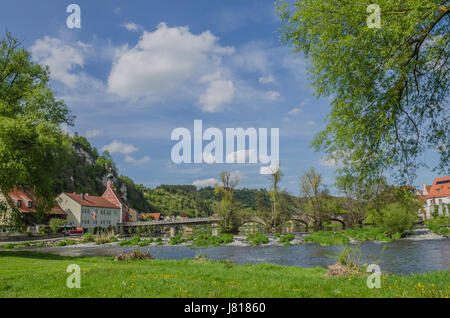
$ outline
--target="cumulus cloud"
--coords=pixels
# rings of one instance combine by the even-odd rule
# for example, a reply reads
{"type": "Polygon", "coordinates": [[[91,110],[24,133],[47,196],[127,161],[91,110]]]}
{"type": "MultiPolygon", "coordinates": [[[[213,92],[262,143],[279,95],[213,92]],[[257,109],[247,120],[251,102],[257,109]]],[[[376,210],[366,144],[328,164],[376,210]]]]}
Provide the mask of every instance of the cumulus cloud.
{"type": "Polygon", "coordinates": [[[217,179],[213,178],[209,178],[207,179],[196,180],[191,184],[197,187],[200,188],[211,186],[212,187],[219,183],[219,182],[217,179]]]}
{"type": "Polygon", "coordinates": [[[104,134],[104,131],[99,129],[94,129],[92,130],[87,130],[85,134],[86,137],[89,138],[101,136],[104,134]]]}
{"type": "Polygon", "coordinates": [[[131,23],[127,23],[123,25],[125,29],[131,32],[137,32],[143,29],[142,28],[140,25],[139,25],[135,23],[129,22],[131,23]]]}
{"type": "Polygon", "coordinates": [[[280,93],[276,91],[267,91],[266,94],[267,99],[269,99],[271,101],[275,101],[279,99],[280,95],[280,93]]]}
{"type": "Polygon", "coordinates": [[[291,110],[288,113],[289,115],[294,116],[299,114],[303,111],[302,110],[301,108],[295,108],[291,110]]]}
{"type": "Polygon", "coordinates": [[[130,155],[126,155],[124,159],[125,162],[137,165],[141,165],[142,164],[150,161],[151,160],[150,157],[146,156],[142,158],[137,160],[130,155]]]}
{"type": "Polygon", "coordinates": [[[203,111],[208,112],[216,112],[221,110],[221,106],[228,103],[232,101],[235,93],[235,89],[232,81],[228,80],[217,79],[209,82],[209,85],[205,92],[200,95],[199,102],[203,111]]]}
{"type": "Polygon", "coordinates": [[[80,76],[73,73],[74,69],[78,67],[83,67],[85,63],[85,59],[91,48],[90,46],[80,41],[72,44],[66,43],[59,39],[46,36],[42,39],[37,39],[30,49],[33,60],[39,64],[48,65],[51,73],[52,78],[62,83],[71,88],[73,88],[80,83],[80,76]]]}
{"type": "Polygon", "coordinates": [[[128,155],[133,152],[137,151],[137,148],[131,144],[126,144],[116,140],[113,141],[113,142],[109,144],[102,147],[102,151],[108,151],[110,154],[119,153],[126,155],[128,155]]]}
{"type": "Polygon", "coordinates": [[[232,81],[219,77],[209,80],[198,81],[204,76],[220,69],[222,57],[233,53],[234,48],[220,46],[217,38],[209,30],[198,34],[191,33],[188,27],[168,27],[165,23],[161,23],[154,32],[144,31],[137,45],[132,47],[125,46],[118,50],[108,80],[108,91],[123,98],[138,99],[142,98],[159,99],[169,95],[174,89],[192,91],[192,85],[201,85],[196,89],[207,89],[200,97],[201,108],[208,111],[215,111],[221,104],[230,100],[234,94],[232,81]],[[211,96],[220,91],[220,96],[211,96]]]}
{"type": "Polygon", "coordinates": [[[229,163],[237,163],[241,162],[250,163],[250,159],[254,158],[253,159],[257,162],[257,154],[256,150],[252,149],[243,149],[231,153],[226,156],[226,162],[229,163]]]}
{"type": "Polygon", "coordinates": [[[275,83],[275,80],[273,76],[271,75],[264,77],[260,77],[259,79],[259,83],[264,84],[275,83]]]}

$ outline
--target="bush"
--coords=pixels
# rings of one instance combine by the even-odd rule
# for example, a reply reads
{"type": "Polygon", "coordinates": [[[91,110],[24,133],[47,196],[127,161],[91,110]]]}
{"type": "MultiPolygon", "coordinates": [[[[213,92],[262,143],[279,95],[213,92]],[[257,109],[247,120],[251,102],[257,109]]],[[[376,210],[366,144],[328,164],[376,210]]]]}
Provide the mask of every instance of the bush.
{"type": "Polygon", "coordinates": [[[416,210],[411,210],[410,208],[399,203],[394,203],[389,205],[382,211],[383,219],[383,228],[388,234],[392,235],[398,232],[401,233],[412,229],[418,219],[417,212],[416,210]]]}
{"type": "Polygon", "coordinates": [[[221,244],[225,244],[233,242],[233,235],[231,234],[223,233],[218,236],[214,236],[210,234],[201,234],[196,237],[193,241],[192,244],[194,246],[220,246],[221,244]]]}
{"type": "Polygon", "coordinates": [[[333,245],[344,245],[349,243],[349,238],[341,233],[340,232],[326,231],[320,231],[313,233],[308,236],[303,240],[306,242],[317,243],[324,246],[333,245]]]}
{"type": "Polygon", "coordinates": [[[441,235],[448,236],[450,232],[450,229],[443,227],[441,229],[441,225],[449,225],[450,223],[450,217],[441,216],[436,218],[430,219],[425,221],[426,226],[433,232],[441,235]]]}
{"type": "Polygon", "coordinates": [[[132,238],[127,240],[123,240],[118,243],[119,246],[137,246],[139,244],[140,240],[140,236],[135,236],[132,238]]]}
{"type": "MultiPolygon", "coordinates": [[[[341,233],[359,241],[371,241],[375,240],[380,241],[389,241],[393,240],[389,236],[385,234],[385,232],[382,228],[372,227],[366,227],[364,228],[357,228],[342,230],[341,233]]],[[[397,237],[397,233],[395,234],[396,236],[394,237],[397,237]]],[[[400,236],[401,238],[401,234],[399,234],[400,236]]],[[[397,238],[391,237],[395,239],[397,238]]]]}
{"type": "Polygon", "coordinates": [[[93,234],[87,233],[88,234],[84,234],[82,238],[81,242],[84,243],[94,242],[95,240],[95,236],[93,234]]]}
{"type": "Polygon", "coordinates": [[[138,245],[138,246],[142,247],[145,246],[149,246],[153,241],[153,239],[151,238],[149,239],[145,239],[139,242],[138,245]]]}
{"type": "Polygon", "coordinates": [[[288,235],[281,236],[280,240],[278,241],[282,244],[286,246],[289,246],[291,241],[294,240],[295,236],[296,235],[290,234],[286,234],[288,235]]]}
{"type": "Polygon", "coordinates": [[[253,246],[255,246],[263,244],[267,244],[269,241],[268,237],[263,234],[259,232],[256,233],[248,235],[246,239],[247,241],[252,243],[253,246]]]}
{"type": "Polygon", "coordinates": [[[60,227],[66,225],[66,220],[64,220],[57,218],[51,218],[49,224],[50,228],[53,233],[56,233],[60,227]]]}

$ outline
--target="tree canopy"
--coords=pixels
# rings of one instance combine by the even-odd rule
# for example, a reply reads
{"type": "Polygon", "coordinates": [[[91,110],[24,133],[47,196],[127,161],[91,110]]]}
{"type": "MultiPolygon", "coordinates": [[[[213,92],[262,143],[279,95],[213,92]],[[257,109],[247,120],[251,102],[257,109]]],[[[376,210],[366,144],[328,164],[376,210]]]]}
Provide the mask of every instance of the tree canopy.
{"type": "Polygon", "coordinates": [[[340,173],[357,176],[361,180],[378,178],[386,171],[394,172],[402,181],[414,178],[416,169],[425,163],[418,160],[426,148],[438,152],[441,158],[435,168],[443,173],[450,173],[449,120],[449,62],[450,50],[449,41],[450,8],[447,1],[427,0],[376,0],[381,12],[381,28],[370,28],[367,23],[370,0],[344,0],[340,1],[326,0],[296,0],[293,7],[285,1],[278,1],[277,6],[282,21],[281,34],[282,40],[304,54],[308,60],[310,79],[318,97],[329,97],[331,101],[331,110],[328,116],[326,128],[316,136],[313,144],[317,150],[324,150],[328,155],[342,164],[340,173]]]}
{"type": "Polygon", "coordinates": [[[8,33],[0,42],[0,190],[5,194],[15,186],[32,188],[39,199],[44,203],[52,204],[53,198],[53,186],[54,179],[61,170],[66,152],[60,125],[64,123],[71,125],[74,118],[62,100],[56,100],[49,84],[49,72],[47,68],[32,62],[29,52],[19,46],[22,44],[8,33]]]}

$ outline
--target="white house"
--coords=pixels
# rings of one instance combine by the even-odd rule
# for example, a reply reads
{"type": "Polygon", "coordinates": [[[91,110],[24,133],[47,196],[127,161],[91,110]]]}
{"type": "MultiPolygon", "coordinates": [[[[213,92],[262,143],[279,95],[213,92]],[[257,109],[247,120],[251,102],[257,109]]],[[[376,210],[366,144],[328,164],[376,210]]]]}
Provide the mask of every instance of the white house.
{"type": "Polygon", "coordinates": [[[438,215],[449,215],[450,193],[450,176],[436,178],[431,186],[424,185],[423,191],[420,191],[421,198],[424,202],[424,206],[422,210],[422,217],[425,219],[433,218],[432,217],[435,208],[438,215]]]}

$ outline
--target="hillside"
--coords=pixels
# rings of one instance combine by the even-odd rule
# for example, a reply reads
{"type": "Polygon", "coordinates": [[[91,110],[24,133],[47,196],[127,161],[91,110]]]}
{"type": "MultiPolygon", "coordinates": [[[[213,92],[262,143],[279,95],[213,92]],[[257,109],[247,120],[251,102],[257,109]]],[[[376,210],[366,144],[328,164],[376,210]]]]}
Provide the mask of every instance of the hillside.
{"type": "Polygon", "coordinates": [[[116,180],[116,187],[119,193],[128,206],[139,211],[147,211],[151,209],[150,204],[144,199],[144,187],[140,185],[136,185],[130,178],[120,175],[114,162],[108,152],[100,154],[97,149],[90,144],[86,138],[75,133],[73,137],[66,135],[65,140],[68,146],[67,160],[64,169],[54,184],[54,193],[66,192],[87,193],[98,196],[102,195],[106,188],[106,177],[110,168],[116,180]]]}

